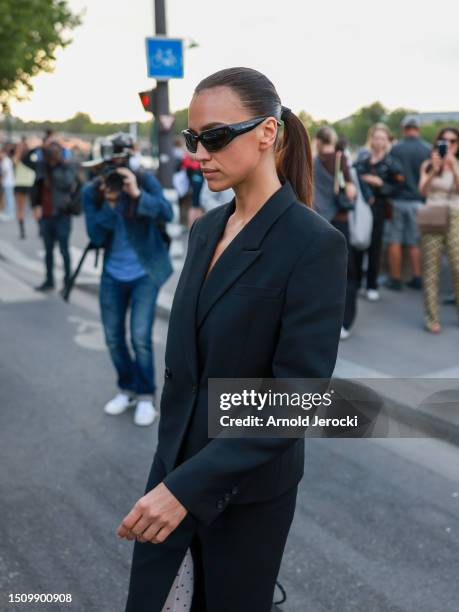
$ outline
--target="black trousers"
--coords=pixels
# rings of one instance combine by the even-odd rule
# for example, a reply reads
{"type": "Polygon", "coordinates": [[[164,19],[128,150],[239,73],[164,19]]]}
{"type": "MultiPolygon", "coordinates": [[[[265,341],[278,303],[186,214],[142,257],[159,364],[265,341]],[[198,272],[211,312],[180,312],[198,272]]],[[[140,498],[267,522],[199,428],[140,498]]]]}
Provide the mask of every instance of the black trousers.
{"type": "Polygon", "coordinates": [[[350,244],[348,222],[344,221],[332,220],[331,224],[345,236],[348,249],[347,274],[347,279],[345,303],[345,309],[343,321],[343,327],[348,330],[352,325],[356,316],[357,306],[357,288],[356,275],[355,260],[353,254],[353,249],[350,244]]]}
{"type": "Polygon", "coordinates": [[[229,506],[216,521],[206,528],[199,529],[191,544],[191,550],[194,567],[194,591],[191,612],[271,612],[275,587],[288,534],[295,510],[297,486],[276,499],[262,502],[229,506]]]}
{"type": "Polygon", "coordinates": [[[69,250],[69,240],[71,228],[71,217],[67,215],[55,215],[50,217],[44,217],[40,220],[42,237],[44,242],[45,252],[46,279],[49,283],[54,284],[54,246],[57,241],[62,256],[64,267],[64,278],[66,283],[71,274],[71,264],[69,250]]]}
{"type": "MultiPolygon", "coordinates": [[[[262,502],[243,504],[231,504],[208,526],[196,526],[190,544],[183,548],[182,559],[188,546],[192,553],[194,569],[194,583],[192,612],[271,612],[275,586],[288,534],[294,514],[297,494],[296,486],[277,498],[262,502]]],[[[162,560],[156,545],[149,543],[140,544],[135,542],[128,601],[125,612],[161,612],[163,599],[158,601],[158,592],[168,593],[173,581],[173,574],[169,572],[168,584],[162,584],[161,571],[168,562],[167,554],[162,560]]]]}
{"type": "Polygon", "coordinates": [[[366,277],[366,285],[367,289],[378,289],[378,279],[380,267],[380,263],[382,244],[385,216],[384,209],[384,203],[381,201],[376,201],[371,207],[373,218],[373,226],[370,247],[366,250],[361,250],[353,249],[356,273],[356,280],[357,290],[361,287],[362,283],[363,273],[362,267],[364,254],[368,252],[368,267],[366,277]]]}

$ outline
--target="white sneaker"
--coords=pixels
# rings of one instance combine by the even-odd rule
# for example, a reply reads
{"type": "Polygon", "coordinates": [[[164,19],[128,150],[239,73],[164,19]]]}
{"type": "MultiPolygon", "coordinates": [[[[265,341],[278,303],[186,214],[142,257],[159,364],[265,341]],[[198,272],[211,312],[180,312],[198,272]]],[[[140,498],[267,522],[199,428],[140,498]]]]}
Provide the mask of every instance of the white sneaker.
{"type": "Polygon", "coordinates": [[[345,340],[349,337],[351,333],[350,330],[346,330],[343,326],[341,329],[340,336],[340,340],[345,340]]]}
{"type": "Polygon", "coordinates": [[[139,426],[148,426],[152,424],[158,414],[151,400],[140,400],[137,404],[134,416],[134,423],[139,426]]]}
{"type": "Polygon", "coordinates": [[[368,289],[366,293],[366,298],[367,296],[368,301],[374,302],[379,300],[380,299],[380,295],[378,290],[372,289],[368,289]]]}
{"type": "Polygon", "coordinates": [[[117,415],[121,414],[126,411],[129,407],[133,405],[134,399],[125,393],[120,392],[111,400],[105,405],[104,410],[105,413],[111,415],[117,415]]]}

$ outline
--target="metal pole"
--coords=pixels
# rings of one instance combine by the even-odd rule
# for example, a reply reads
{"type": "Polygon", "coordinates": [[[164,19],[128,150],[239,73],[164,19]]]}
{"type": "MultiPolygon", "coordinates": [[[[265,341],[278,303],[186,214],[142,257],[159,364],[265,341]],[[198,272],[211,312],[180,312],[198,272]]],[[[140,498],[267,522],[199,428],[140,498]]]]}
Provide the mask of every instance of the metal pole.
{"type": "MultiPolygon", "coordinates": [[[[168,81],[158,81],[156,89],[157,95],[156,99],[157,105],[155,116],[155,124],[157,121],[158,150],[159,156],[159,161],[158,178],[164,188],[172,188],[173,164],[174,166],[172,138],[172,133],[170,129],[164,129],[159,120],[159,115],[169,115],[169,98],[168,81]]],[[[157,35],[166,35],[166,17],[165,0],[155,0],[155,31],[157,35]]]]}

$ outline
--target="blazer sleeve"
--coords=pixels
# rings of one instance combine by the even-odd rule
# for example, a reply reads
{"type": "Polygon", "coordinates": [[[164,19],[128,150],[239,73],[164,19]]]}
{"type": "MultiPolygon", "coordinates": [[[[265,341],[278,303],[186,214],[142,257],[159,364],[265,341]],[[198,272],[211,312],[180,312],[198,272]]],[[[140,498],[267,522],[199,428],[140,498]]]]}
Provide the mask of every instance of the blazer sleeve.
{"type": "MultiPolygon", "coordinates": [[[[274,354],[272,369],[275,378],[330,378],[335,367],[340,331],[343,318],[346,286],[347,248],[343,235],[329,225],[310,246],[306,247],[294,266],[287,284],[279,338],[274,354]]],[[[202,450],[169,473],[162,482],[199,522],[210,524],[225,508],[216,502],[239,486],[252,470],[274,459],[296,442],[297,438],[217,438],[210,441],[202,450]]]]}

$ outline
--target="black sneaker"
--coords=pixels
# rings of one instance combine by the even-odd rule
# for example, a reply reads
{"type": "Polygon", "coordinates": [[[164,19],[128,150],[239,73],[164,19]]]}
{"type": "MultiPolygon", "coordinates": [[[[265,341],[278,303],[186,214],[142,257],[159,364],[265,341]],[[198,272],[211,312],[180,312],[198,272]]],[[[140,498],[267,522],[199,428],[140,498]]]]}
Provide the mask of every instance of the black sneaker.
{"type": "Polygon", "coordinates": [[[406,281],[406,286],[411,288],[414,289],[418,290],[422,289],[422,278],[419,276],[413,276],[411,280],[407,282],[406,281]]]}
{"type": "Polygon", "coordinates": [[[401,291],[403,288],[402,280],[389,277],[384,284],[385,287],[391,290],[396,291],[401,291]]]}
{"type": "Polygon", "coordinates": [[[54,284],[49,282],[50,281],[45,281],[45,282],[38,286],[34,288],[36,292],[37,291],[44,292],[53,290],[55,288],[54,284]]]}

